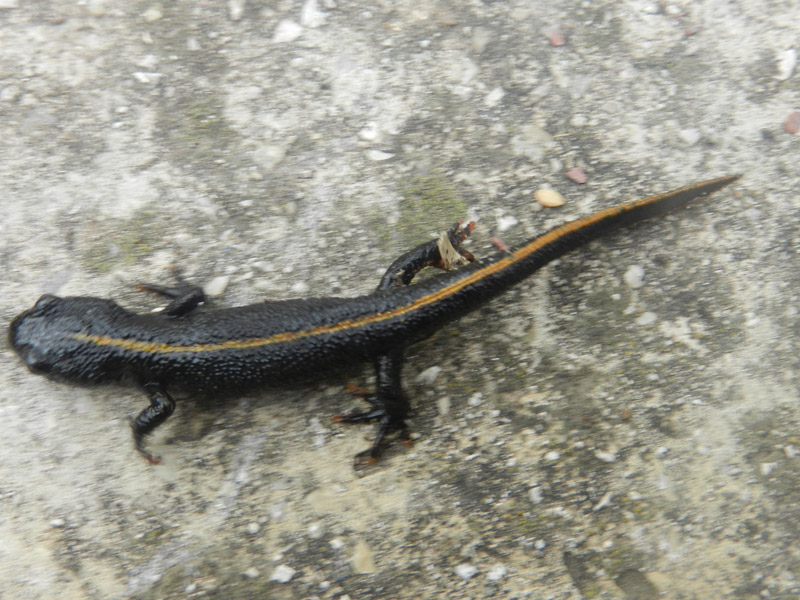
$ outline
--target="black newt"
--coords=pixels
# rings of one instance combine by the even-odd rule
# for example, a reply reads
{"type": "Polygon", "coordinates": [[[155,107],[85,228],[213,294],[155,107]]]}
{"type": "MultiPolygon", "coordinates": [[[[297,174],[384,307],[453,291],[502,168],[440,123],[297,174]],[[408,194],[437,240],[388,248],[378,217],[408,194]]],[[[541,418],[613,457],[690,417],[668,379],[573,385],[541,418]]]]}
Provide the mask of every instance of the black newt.
{"type": "Polygon", "coordinates": [[[176,404],[168,390],[180,389],[203,394],[238,393],[261,386],[292,383],[316,378],[357,362],[374,361],[378,388],[368,399],[371,410],[335,418],[346,423],[377,421],[378,430],[372,447],[357,456],[357,463],[377,460],[388,433],[398,432],[406,440],[410,404],[401,387],[401,374],[406,348],[493,299],[558,257],[620,227],[663,214],[722,189],[740,177],[735,174],[615,206],[558,227],[541,236],[477,261],[460,246],[475,224],[458,225],[438,239],[420,245],[393,262],[373,293],[355,298],[319,298],[273,301],[216,310],[194,310],[205,300],[201,289],[189,286],[172,288],[150,285],[140,287],[174,298],[161,314],[135,314],[104,298],[44,296],[10,323],[8,334],[10,343],[32,372],[81,385],[132,380],[146,392],[151,403],[131,422],[136,448],[151,463],[160,461],[144,448],[144,437],[171,416],[176,404]],[[411,286],[415,275],[429,265],[448,271],[411,286]]]}

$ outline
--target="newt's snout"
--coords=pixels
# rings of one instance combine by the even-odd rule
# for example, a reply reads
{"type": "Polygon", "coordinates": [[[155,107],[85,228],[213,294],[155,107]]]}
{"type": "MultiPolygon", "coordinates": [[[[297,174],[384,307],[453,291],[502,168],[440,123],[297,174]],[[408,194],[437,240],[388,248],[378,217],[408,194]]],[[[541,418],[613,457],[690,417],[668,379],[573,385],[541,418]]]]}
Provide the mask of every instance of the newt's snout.
{"type": "Polygon", "coordinates": [[[39,374],[46,374],[50,372],[52,365],[45,347],[40,343],[48,338],[45,329],[47,325],[47,318],[61,298],[48,294],[41,297],[32,308],[23,312],[13,319],[9,326],[8,335],[9,343],[24,361],[30,370],[39,374]]]}

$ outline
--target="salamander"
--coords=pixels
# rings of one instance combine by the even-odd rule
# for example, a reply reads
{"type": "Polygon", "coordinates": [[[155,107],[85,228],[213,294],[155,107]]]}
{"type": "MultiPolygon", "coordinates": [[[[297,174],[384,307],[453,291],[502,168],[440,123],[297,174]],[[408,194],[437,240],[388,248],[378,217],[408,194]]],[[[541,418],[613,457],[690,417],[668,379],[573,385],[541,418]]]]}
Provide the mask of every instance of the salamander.
{"type": "Polygon", "coordinates": [[[150,403],[131,422],[135,447],[151,464],[160,461],[146,450],[144,438],[169,417],[176,406],[170,391],[178,390],[206,394],[234,394],[262,386],[291,384],[327,375],[354,363],[373,361],[377,378],[375,393],[367,397],[370,409],[334,418],[343,423],[378,422],[373,445],[356,457],[356,462],[375,462],[391,433],[408,440],[406,419],[412,409],[400,383],[406,349],[444,326],[477,309],[555,259],[610,231],[677,209],[723,188],[740,178],[735,174],[617,205],[567,223],[511,249],[499,246],[499,251],[478,261],[460,246],[475,224],[457,225],[438,239],[421,244],[392,262],[373,293],[352,298],[330,297],[273,301],[220,309],[197,309],[205,299],[201,288],[184,285],[172,288],[148,284],[141,287],[173,298],[160,314],[135,314],[104,298],[45,295],[9,323],[8,341],[32,372],[79,385],[129,381],[142,388],[150,403]],[[444,272],[413,284],[416,273],[427,267],[440,267],[444,272]]]}

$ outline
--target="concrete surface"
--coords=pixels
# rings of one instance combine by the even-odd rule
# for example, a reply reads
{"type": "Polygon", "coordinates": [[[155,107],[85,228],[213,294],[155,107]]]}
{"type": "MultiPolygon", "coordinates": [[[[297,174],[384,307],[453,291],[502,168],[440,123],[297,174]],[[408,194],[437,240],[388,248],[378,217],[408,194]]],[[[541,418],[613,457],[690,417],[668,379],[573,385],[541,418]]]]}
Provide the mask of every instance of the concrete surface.
{"type": "Polygon", "coordinates": [[[784,131],[784,119],[800,108],[799,21],[794,2],[702,0],[698,2],[349,0],[56,2],[1,0],[0,7],[0,168],[2,288],[0,314],[6,322],[44,292],[112,297],[139,311],[158,305],[132,288],[139,281],[170,281],[170,264],[222,293],[217,306],[296,296],[366,294],[394,257],[461,217],[479,220],[472,251],[487,254],[491,235],[515,241],[617,202],[738,171],[744,179],[701,205],[603,240],[563,259],[499,301],[412,349],[405,382],[416,408],[414,448],[398,448],[364,478],[350,464],[371,431],[335,427],[328,418],[358,404],[343,387],[371,383],[368,368],[293,390],[273,390],[220,404],[184,400],[152,442],[166,464],[149,467],[133,451],[127,421],[146,401],[131,388],[75,389],[29,374],[6,344],[0,353],[0,599],[75,598],[553,598],[796,598],[800,592],[800,410],[798,406],[799,136],[784,131]],[[557,188],[568,200],[563,208],[538,210],[531,196],[543,184],[557,188]],[[578,165],[589,181],[579,186],[563,174],[578,165]]]}

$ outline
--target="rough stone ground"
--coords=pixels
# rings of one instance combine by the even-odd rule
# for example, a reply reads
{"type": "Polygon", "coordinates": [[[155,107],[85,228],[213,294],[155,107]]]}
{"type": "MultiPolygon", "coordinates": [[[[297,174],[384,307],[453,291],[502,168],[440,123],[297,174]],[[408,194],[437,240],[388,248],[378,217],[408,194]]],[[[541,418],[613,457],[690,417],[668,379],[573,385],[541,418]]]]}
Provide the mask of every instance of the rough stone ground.
{"type": "Polygon", "coordinates": [[[350,466],[370,430],[341,429],[328,419],[356,405],[343,386],[371,382],[367,368],[319,384],[261,393],[217,405],[185,400],[152,442],[166,464],[149,467],[133,451],[127,421],[146,401],[131,388],[76,389],[30,375],[5,343],[0,354],[0,596],[3,600],[65,598],[559,598],[796,598],[800,591],[800,408],[798,404],[799,136],[784,132],[784,119],[800,107],[800,76],[792,61],[800,30],[794,3],[763,0],[677,2],[432,0],[86,1],[0,0],[0,166],[2,291],[0,315],[6,322],[44,292],[114,297],[127,307],[148,311],[157,301],[132,290],[138,280],[170,281],[170,265],[180,265],[190,279],[226,288],[217,306],[307,295],[368,293],[392,258],[461,217],[479,220],[473,251],[487,254],[491,235],[513,242],[613,203],[738,171],[744,179],[701,205],[589,245],[491,305],[411,350],[406,386],[416,407],[414,448],[399,448],[364,477],[350,466]],[[531,196],[542,185],[554,186],[568,198],[563,208],[539,210],[531,196]],[[574,165],[589,174],[582,186],[563,176],[574,165]]]}

